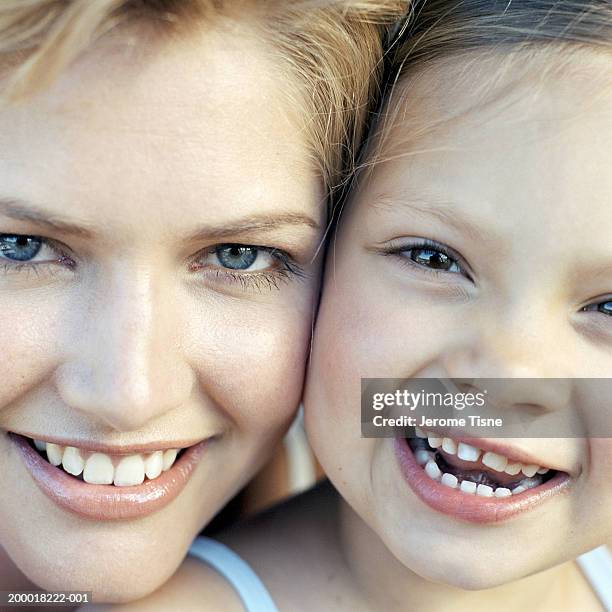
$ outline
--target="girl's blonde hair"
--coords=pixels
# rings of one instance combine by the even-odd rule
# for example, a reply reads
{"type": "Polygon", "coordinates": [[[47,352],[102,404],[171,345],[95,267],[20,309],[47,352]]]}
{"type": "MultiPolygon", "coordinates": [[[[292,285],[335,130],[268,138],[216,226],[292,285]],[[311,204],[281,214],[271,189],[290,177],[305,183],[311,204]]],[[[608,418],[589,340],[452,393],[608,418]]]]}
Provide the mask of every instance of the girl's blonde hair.
{"type": "Polygon", "coordinates": [[[158,29],[177,33],[216,15],[226,15],[239,19],[241,13],[248,11],[257,15],[265,33],[297,85],[297,98],[305,107],[312,152],[330,194],[342,183],[351,170],[367,121],[372,101],[376,100],[381,72],[384,38],[387,28],[406,11],[408,0],[266,0],[0,0],[0,54],[18,58],[17,63],[11,61],[10,77],[4,87],[6,99],[17,100],[46,86],[64,69],[97,39],[120,24],[145,21],[158,29]]]}

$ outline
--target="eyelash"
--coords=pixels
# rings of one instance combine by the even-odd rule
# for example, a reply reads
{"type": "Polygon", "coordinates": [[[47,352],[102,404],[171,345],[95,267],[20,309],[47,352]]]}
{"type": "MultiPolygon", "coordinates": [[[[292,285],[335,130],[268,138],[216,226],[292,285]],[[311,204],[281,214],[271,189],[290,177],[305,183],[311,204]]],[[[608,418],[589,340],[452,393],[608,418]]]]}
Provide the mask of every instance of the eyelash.
{"type": "Polygon", "coordinates": [[[417,242],[408,244],[404,243],[393,242],[381,251],[383,255],[397,258],[400,264],[408,266],[413,269],[417,269],[419,272],[431,275],[437,278],[448,275],[461,275],[472,281],[472,279],[467,270],[467,266],[462,262],[462,258],[453,251],[444,245],[432,240],[426,239],[417,239],[417,242]],[[445,270],[437,270],[421,264],[415,261],[410,257],[409,252],[418,250],[427,250],[439,252],[447,257],[455,263],[459,269],[458,273],[445,270]]]}
{"type": "MultiPolygon", "coordinates": [[[[462,263],[461,258],[450,249],[441,244],[431,240],[423,239],[413,244],[404,244],[394,245],[393,243],[382,251],[383,255],[390,256],[394,256],[399,259],[400,263],[417,269],[421,272],[438,277],[441,275],[454,274],[460,273],[471,280],[470,276],[466,270],[466,266],[462,263]],[[459,268],[460,272],[451,272],[429,268],[414,261],[405,254],[418,249],[437,251],[443,254],[454,261],[459,268]]],[[[608,317],[612,317],[612,308],[609,314],[600,311],[599,307],[605,304],[612,304],[612,296],[597,302],[595,302],[581,308],[581,312],[593,312],[608,317]]]]}
{"type": "MultiPolygon", "coordinates": [[[[261,291],[265,290],[280,289],[281,283],[288,282],[294,278],[303,278],[307,276],[305,271],[297,264],[289,254],[276,248],[245,244],[231,243],[226,243],[214,246],[199,254],[195,262],[189,266],[190,271],[213,276],[215,281],[240,285],[243,290],[261,291]],[[266,253],[278,262],[279,268],[272,270],[265,270],[254,272],[233,270],[229,268],[207,266],[196,261],[229,247],[239,247],[251,249],[259,254],[266,253]]],[[[61,266],[71,269],[76,266],[74,260],[69,257],[61,246],[49,239],[40,236],[0,233],[0,238],[13,237],[23,237],[41,242],[41,249],[45,247],[51,250],[57,255],[57,259],[37,262],[28,261],[10,260],[2,256],[0,250],[0,270],[6,274],[32,273],[38,276],[42,274],[53,274],[57,271],[56,266],[61,266]]]]}
{"type": "Polygon", "coordinates": [[[279,290],[281,285],[294,279],[302,279],[307,276],[306,272],[300,267],[288,253],[273,247],[269,247],[239,243],[223,243],[208,249],[202,253],[198,259],[202,260],[203,256],[214,254],[223,248],[234,247],[244,247],[268,254],[279,262],[280,269],[251,272],[247,270],[242,272],[222,267],[210,268],[205,265],[198,264],[197,261],[189,267],[192,272],[210,275],[221,282],[240,285],[241,289],[246,291],[279,290]]]}

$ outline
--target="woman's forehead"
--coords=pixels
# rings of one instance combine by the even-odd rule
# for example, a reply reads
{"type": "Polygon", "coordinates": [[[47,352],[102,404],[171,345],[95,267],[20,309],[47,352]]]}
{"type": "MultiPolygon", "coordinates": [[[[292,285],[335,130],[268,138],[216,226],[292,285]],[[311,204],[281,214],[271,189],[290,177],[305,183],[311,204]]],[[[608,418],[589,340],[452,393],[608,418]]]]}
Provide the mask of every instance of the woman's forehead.
{"type": "Polygon", "coordinates": [[[3,196],[60,208],[64,214],[95,219],[105,215],[126,219],[140,208],[153,225],[152,207],[160,215],[181,210],[185,219],[209,210],[209,222],[218,223],[229,216],[242,217],[253,213],[314,215],[321,206],[318,181],[303,133],[294,122],[265,50],[248,36],[225,38],[223,32],[209,33],[198,40],[151,48],[150,53],[130,53],[129,48],[113,46],[93,49],[57,80],[49,89],[0,109],[0,174],[3,178],[3,196]]]}

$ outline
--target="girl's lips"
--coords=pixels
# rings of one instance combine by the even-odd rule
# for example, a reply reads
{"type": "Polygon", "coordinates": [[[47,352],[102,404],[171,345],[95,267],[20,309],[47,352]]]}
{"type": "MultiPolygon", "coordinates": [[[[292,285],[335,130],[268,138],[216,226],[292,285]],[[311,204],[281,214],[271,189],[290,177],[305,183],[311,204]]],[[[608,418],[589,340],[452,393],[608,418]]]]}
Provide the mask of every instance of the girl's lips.
{"type": "Polygon", "coordinates": [[[117,487],[110,485],[92,485],[77,479],[43,459],[30,445],[27,438],[10,432],[9,437],[13,441],[36,484],[49,498],[61,507],[85,518],[95,520],[115,520],[140,518],[159,510],[167,505],[180,494],[203,455],[207,440],[187,448],[173,466],[157,478],[137,486],[117,487]]]}
{"type": "Polygon", "coordinates": [[[473,495],[443,485],[429,477],[417,462],[412,450],[405,439],[398,438],[393,441],[395,453],[401,471],[410,487],[422,501],[438,512],[472,523],[491,523],[500,522],[533,508],[559,493],[566,491],[571,481],[567,473],[559,472],[546,483],[515,496],[498,498],[490,498],[473,495]]]}

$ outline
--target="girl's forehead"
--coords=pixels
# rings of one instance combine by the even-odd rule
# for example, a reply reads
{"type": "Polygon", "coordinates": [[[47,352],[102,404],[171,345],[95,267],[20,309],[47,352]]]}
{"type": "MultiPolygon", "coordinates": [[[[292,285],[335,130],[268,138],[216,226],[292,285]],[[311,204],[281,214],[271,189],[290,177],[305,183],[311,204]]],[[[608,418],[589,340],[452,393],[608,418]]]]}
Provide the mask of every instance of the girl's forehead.
{"type": "MultiPolygon", "coordinates": [[[[414,75],[409,74],[401,81],[388,102],[376,127],[363,166],[362,184],[379,191],[396,183],[411,184],[416,179],[429,184],[428,191],[445,184],[453,175],[459,184],[486,193],[487,185],[494,187],[502,177],[511,182],[554,179],[554,173],[565,173],[564,186],[569,188],[568,179],[583,183],[584,190],[606,179],[596,172],[601,166],[600,161],[609,158],[607,143],[612,131],[612,80],[609,76],[612,58],[593,53],[574,57],[573,63],[564,62],[565,70],[560,73],[543,64],[545,56],[517,56],[507,61],[502,57],[487,57],[476,67],[474,54],[451,59],[414,75]],[[521,67],[514,72],[505,69],[519,63],[521,67]],[[493,172],[497,181],[486,181],[493,172]],[[581,171],[567,175],[571,168],[581,171]],[[603,78],[593,79],[596,73],[603,78]],[[590,159],[589,168],[583,165],[590,159]]],[[[417,198],[428,194],[414,194],[417,198]]]]}
{"type": "MultiPolygon", "coordinates": [[[[362,214],[368,214],[368,223],[406,228],[442,226],[467,239],[490,244],[498,255],[516,249],[530,237],[532,245],[539,242],[551,258],[569,255],[568,246],[589,243],[590,261],[603,256],[610,260],[609,238],[612,216],[608,193],[612,193],[612,177],[607,170],[612,162],[609,144],[612,134],[612,89],[606,79],[593,84],[592,75],[610,67],[611,59],[592,54],[592,64],[568,64],[564,74],[538,71],[543,57],[533,59],[532,65],[507,78],[500,76],[503,59],[480,66],[477,72],[467,73],[465,66],[474,66],[473,58],[457,59],[403,82],[372,146],[357,192],[349,209],[360,212],[353,227],[365,227],[362,214]]],[[[583,250],[574,260],[587,256],[583,250]]]]}
{"type": "Polygon", "coordinates": [[[597,112],[607,109],[612,92],[612,79],[610,75],[612,55],[592,49],[579,49],[566,45],[550,44],[521,49],[510,47],[504,51],[487,49],[453,54],[413,67],[407,63],[386,101],[376,128],[372,156],[379,155],[383,144],[391,139],[393,145],[407,144],[435,131],[437,136],[461,123],[480,128],[496,120],[517,122],[524,118],[530,120],[538,119],[554,128],[559,121],[579,118],[579,111],[597,112]]]}

